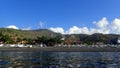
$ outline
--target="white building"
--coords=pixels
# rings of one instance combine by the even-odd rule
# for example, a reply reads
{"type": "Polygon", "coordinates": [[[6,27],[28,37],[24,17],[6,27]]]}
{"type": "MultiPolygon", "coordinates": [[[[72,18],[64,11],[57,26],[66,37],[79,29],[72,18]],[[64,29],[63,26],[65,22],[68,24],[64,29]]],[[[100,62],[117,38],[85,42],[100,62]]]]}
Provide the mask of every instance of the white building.
{"type": "Polygon", "coordinates": [[[120,36],[117,40],[117,43],[120,44],[120,36]]]}

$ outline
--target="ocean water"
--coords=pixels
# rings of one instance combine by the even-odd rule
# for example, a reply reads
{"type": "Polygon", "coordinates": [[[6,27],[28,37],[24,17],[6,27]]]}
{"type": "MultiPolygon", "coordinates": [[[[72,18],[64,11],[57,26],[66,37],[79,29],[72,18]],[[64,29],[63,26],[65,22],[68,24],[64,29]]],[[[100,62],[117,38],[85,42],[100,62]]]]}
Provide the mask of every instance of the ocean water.
{"type": "Polygon", "coordinates": [[[120,52],[0,52],[0,68],[120,68],[120,52]]]}

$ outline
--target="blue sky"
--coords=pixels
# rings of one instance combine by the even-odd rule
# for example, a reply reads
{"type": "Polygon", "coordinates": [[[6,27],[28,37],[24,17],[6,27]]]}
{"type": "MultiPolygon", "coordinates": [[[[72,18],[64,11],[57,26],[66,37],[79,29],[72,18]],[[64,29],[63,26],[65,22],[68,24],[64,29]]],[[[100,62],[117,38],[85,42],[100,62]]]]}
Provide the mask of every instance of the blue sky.
{"type": "MultiPolygon", "coordinates": [[[[92,30],[90,29],[94,29],[96,30],[92,32],[94,33],[97,32],[104,33],[104,30],[100,31],[97,30],[102,29],[97,25],[101,22],[100,21],[104,19],[105,20],[109,23],[108,24],[104,26],[110,26],[108,27],[112,28],[111,25],[112,23],[116,25],[116,21],[115,23],[112,21],[118,20],[119,22],[120,14],[120,0],[0,0],[0,27],[9,27],[7,26],[13,25],[19,28],[20,29],[26,29],[24,28],[33,29],[39,29],[40,27],[40,22],[43,24],[42,27],[43,28],[49,29],[52,28],[52,30],[56,30],[58,33],[60,28],[64,33],[68,33],[70,30],[71,27],[71,31],[73,27],[73,33],[78,32],[78,31],[79,30],[84,30],[82,29],[87,28],[88,32],[92,30]],[[78,29],[77,31],[74,29],[78,29]],[[92,23],[95,22],[97,23],[92,23]]],[[[118,32],[112,32],[112,30],[114,31],[114,29],[110,29],[108,33],[120,33],[120,28],[118,27],[117,26],[116,31],[118,32]]],[[[107,29],[109,28],[103,27],[102,28],[107,29]]],[[[117,24],[119,24],[120,22],[118,23],[117,21],[117,24]]],[[[82,33],[82,31],[81,32],[78,33],[82,33]]],[[[100,23],[103,24],[105,23],[100,23]]],[[[115,25],[114,27],[116,27],[115,25]]]]}

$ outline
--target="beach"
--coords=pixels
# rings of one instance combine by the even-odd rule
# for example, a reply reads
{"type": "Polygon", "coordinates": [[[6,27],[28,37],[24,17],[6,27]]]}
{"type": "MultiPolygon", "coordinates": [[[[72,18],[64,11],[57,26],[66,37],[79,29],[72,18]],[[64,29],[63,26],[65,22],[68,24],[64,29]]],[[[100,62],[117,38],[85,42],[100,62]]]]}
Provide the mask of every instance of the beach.
{"type": "Polygon", "coordinates": [[[109,47],[99,48],[88,47],[90,48],[86,47],[73,47],[69,48],[65,47],[45,47],[33,48],[29,48],[23,47],[19,48],[15,47],[1,47],[0,49],[1,53],[3,50],[3,52],[8,51],[17,52],[15,51],[20,52],[35,52],[33,51],[37,52],[41,52],[39,51],[43,52],[41,51],[48,52],[119,52],[120,50],[120,48],[113,48],[109,47]]]}

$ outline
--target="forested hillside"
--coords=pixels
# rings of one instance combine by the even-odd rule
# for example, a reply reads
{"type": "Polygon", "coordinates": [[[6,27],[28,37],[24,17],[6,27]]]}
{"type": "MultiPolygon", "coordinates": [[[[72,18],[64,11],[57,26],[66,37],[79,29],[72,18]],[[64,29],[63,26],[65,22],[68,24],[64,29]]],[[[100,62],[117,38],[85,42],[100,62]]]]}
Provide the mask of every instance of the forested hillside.
{"type": "Polygon", "coordinates": [[[37,40],[41,38],[41,39],[45,38],[44,39],[46,38],[46,40],[49,39],[60,38],[63,36],[61,34],[52,32],[52,31],[45,29],[31,30],[20,30],[12,29],[4,28],[0,28],[0,41],[6,43],[18,43],[24,41],[26,43],[36,43],[36,39],[37,40]]]}
{"type": "Polygon", "coordinates": [[[112,45],[112,43],[115,44],[116,38],[117,40],[120,36],[120,35],[112,34],[104,34],[96,33],[91,35],[83,34],[75,34],[67,35],[67,34],[65,35],[58,33],[53,32],[47,29],[30,30],[20,30],[12,29],[4,28],[0,28],[0,42],[2,42],[8,44],[15,43],[19,43],[21,42],[27,44],[25,43],[30,44],[34,44],[38,43],[39,44],[41,43],[49,45],[53,45],[62,43],[63,44],[90,44],[88,45],[101,43],[103,44],[107,44],[111,43],[112,45]],[[65,38],[62,40],[60,39],[65,38]]]}

